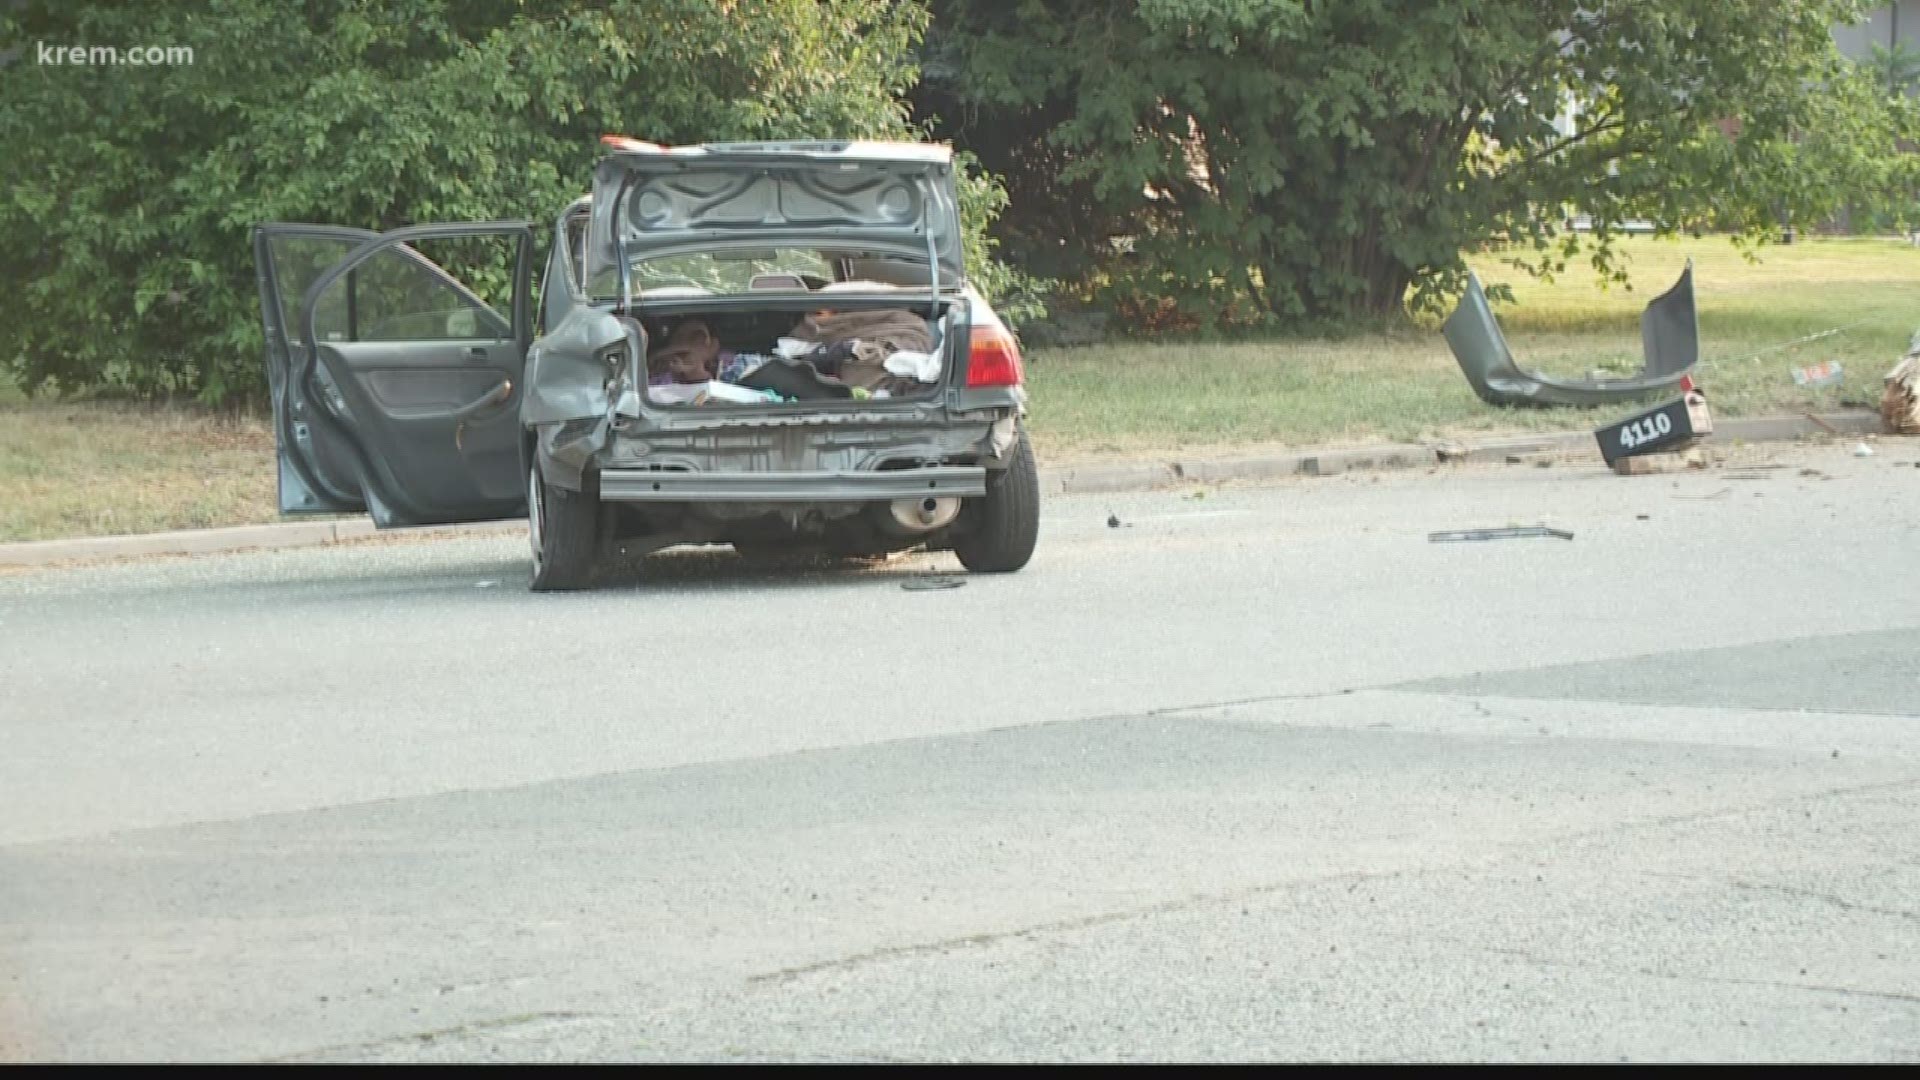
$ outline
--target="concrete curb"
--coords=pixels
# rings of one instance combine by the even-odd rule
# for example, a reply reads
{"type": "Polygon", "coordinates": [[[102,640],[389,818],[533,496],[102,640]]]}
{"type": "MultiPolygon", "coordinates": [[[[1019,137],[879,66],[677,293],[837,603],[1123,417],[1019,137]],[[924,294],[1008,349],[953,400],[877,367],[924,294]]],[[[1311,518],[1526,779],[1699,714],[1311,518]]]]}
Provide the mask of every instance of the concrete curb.
{"type": "MultiPolygon", "coordinates": [[[[1352,471],[1416,468],[1456,462],[1498,462],[1517,456],[1588,454],[1599,459],[1592,432],[1578,431],[1491,439],[1467,445],[1388,444],[1340,449],[1312,448],[1294,452],[1235,458],[1129,462],[1042,470],[1042,490],[1053,495],[1145,491],[1186,484],[1269,480],[1292,476],[1330,476],[1352,471]]],[[[328,521],[283,523],[183,531],[0,544],[0,566],[30,566],[142,556],[211,554],[253,549],[331,545],[377,536],[384,538],[517,532],[525,529],[524,519],[462,525],[376,530],[369,518],[360,517],[328,521]]],[[[1863,411],[1819,416],[1717,420],[1712,443],[1785,441],[1823,433],[1850,436],[1884,432],[1878,413],[1863,411]]]]}
{"type": "MultiPolygon", "coordinates": [[[[1549,455],[1589,455],[1598,461],[1599,451],[1591,431],[1574,431],[1494,438],[1469,444],[1386,444],[1353,448],[1315,449],[1239,458],[1152,462],[1126,462],[1042,471],[1042,489],[1052,494],[1078,494],[1149,490],[1189,483],[1212,483],[1230,480],[1267,480],[1290,476],[1330,476],[1352,471],[1414,468],[1461,462],[1502,462],[1509,458],[1549,455]]],[[[1884,432],[1884,423],[1878,413],[1863,411],[1818,416],[1717,420],[1709,443],[1786,441],[1814,435],[1853,436],[1884,432]]]]}
{"type": "Polygon", "coordinates": [[[378,530],[369,518],[350,518],[332,521],[279,523],[154,533],[0,544],[0,566],[28,566],[145,556],[214,554],[256,549],[333,545],[373,537],[392,538],[524,531],[525,518],[480,523],[378,530]]]}

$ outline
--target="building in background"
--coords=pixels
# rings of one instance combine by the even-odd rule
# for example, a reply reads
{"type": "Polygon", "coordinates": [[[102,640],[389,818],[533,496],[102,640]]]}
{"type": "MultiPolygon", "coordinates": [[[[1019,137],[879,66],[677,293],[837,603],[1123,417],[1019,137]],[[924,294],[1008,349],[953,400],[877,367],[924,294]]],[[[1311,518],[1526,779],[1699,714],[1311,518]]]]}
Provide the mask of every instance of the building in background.
{"type": "Polygon", "coordinates": [[[1857,25],[1835,27],[1833,34],[1836,43],[1844,54],[1856,60],[1873,59],[1875,47],[1895,52],[1902,45],[1909,49],[1920,50],[1920,0],[1897,0],[1872,9],[1869,19],[1857,25]]]}

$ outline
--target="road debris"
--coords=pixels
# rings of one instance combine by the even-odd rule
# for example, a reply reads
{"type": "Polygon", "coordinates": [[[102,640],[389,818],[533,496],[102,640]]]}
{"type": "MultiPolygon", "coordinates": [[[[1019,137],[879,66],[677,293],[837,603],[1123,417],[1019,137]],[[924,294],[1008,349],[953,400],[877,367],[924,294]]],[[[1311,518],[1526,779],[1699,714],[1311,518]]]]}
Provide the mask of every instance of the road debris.
{"type": "Polygon", "coordinates": [[[1428,541],[1436,543],[1479,541],[1502,539],[1542,537],[1572,540],[1574,534],[1568,531],[1542,526],[1532,526],[1431,532],[1428,541]]]}
{"type": "Polygon", "coordinates": [[[1691,495],[1674,493],[1671,497],[1677,499],[1700,501],[1720,499],[1731,494],[1732,488],[1722,488],[1707,494],[1691,495]]]}
{"type": "Polygon", "coordinates": [[[908,591],[926,591],[953,589],[965,586],[966,580],[961,578],[942,576],[918,577],[902,582],[901,589],[908,591]]]}
{"type": "Polygon", "coordinates": [[[1648,475],[1706,469],[1708,464],[1699,446],[1693,446],[1679,451],[1622,457],[1611,462],[1610,467],[1616,474],[1624,476],[1648,475]]]}
{"type": "Polygon", "coordinates": [[[1829,434],[1839,435],[1838,429],[1820,417],[1813,413],[1809,412],[1802,412],[1804,417],[1821,428],[1829,434]]]}
{"type": "Polygon", "coordinates": [[[1852,451],[1853,456],[1861,458],[1872,456],[1874,452],[1872,448],[1863,442],[1856,444],[1852,451]]]}
{"type": "Polygon", "coordinates": [[[1556,378],[1518,366],[1477,276],[1469,273],[1466,293],[1441,330],[1458,365],[1479,399],[1496,406],[1527,407],[1570,406],[1583,407],[1632,401],[1677,387],[1699,361],[1699,335],[1693,283],[1691,260],[1674,286],[1648,304],[1641,317],[1644,364],[1631,375],[1582,380],[1556,378]]]}
{"type": "Polygon", "coordinates": [[[1123,522],[1118,516],[1110,511],[1107,521],[1107,527],[1114,529],[1125,527],[1130,527],[1130,523],[1123,522]]]}

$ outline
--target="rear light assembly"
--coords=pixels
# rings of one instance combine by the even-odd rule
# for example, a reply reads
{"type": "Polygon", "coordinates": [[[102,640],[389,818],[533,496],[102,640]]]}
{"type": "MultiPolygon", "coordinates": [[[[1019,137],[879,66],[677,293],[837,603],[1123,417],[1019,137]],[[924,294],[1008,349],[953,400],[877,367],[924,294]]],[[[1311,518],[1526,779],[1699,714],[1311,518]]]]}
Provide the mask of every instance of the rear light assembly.
{"type": "Polygon", "coordinates": [[[996,322],[971,327],[966,385],[970,388],[1018,386],[1024,382],[1024,369],[1017,343],[1010,331],[996,322]]]}

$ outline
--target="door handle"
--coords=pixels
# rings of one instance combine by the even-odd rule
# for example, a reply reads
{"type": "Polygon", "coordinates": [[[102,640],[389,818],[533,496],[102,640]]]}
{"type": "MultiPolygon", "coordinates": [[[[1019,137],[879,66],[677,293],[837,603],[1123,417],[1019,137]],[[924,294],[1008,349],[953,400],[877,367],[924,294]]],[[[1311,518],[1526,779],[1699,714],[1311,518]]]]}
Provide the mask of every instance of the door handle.
{"type": "Polygon", "coordinates": [[[512,380],[504,379],[479,399],[434,419],[450,419],[454,421],[454,442],[457,450],[463,450],[464,431],[468,422],[476,418],[482,412],[506,402],[512,398],[513,388],[512,380]]]}
{"type": "Polygon", "coordinates": [[[488,352],[483,346],[470,346],[465,349],[468,359],[485,360],[488,356],[488,352]]]}
{"type": "Polygon", "coordinates": [[[513,381],[503,378],[499,383],[479,399],[446,414],[445,418],[461,422],[472,419],[484,411],[493,407],[504,403],[512,397],[513,381]]]}
{"type": "Polygon", "coordinates": [[[410,414],[406,418],[413,421],[447,422],[464,423],[477,417],[486,411],[509,401],[513,394],[513,382],[509,379],[501,379],[498,383],[478,399],[454,409],[430,413],[410,414]]]}

